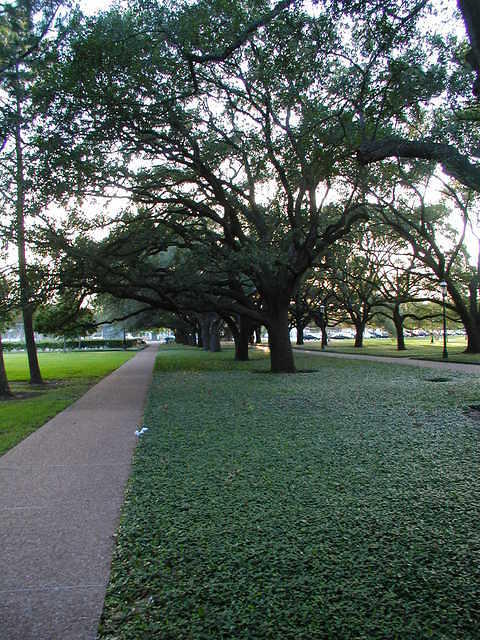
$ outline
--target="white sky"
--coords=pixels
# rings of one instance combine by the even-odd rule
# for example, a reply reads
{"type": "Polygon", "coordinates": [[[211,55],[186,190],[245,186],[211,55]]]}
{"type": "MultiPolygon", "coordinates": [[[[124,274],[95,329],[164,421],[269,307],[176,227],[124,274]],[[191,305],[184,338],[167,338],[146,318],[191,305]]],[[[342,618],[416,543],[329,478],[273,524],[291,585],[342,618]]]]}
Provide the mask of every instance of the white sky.
{"type": "Polygon", "coordinates": [[[112,4],[112,0],[81,0],[79,4],[82,10],[86,14],[91,15],[102,9],[105,9],[112,4]]]}

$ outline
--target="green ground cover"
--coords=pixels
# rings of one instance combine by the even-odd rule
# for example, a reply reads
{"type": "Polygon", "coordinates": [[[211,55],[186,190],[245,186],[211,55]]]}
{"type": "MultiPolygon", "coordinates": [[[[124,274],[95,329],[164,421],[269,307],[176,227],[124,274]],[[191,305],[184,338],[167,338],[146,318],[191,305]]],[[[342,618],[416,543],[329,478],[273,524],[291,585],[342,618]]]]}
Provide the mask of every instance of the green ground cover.
{"type": "Polygon", "coordinates": [[[441,378],[436,371],[378,363],[314,358],[297,354],[297,367],[314,372],[291,375],[266,374],[268,359],[259,352],[255,361],[239,366],[230,361],[232,352],[214,355],[187,348],[160,353],[144,419],[149,429],[137,447],[119,531],[99,637],[105,640],[136,640],[140,638],[185,639],[343,639],[477,639],[480,622],[480,533],[478,525],[480,502],[480,421],[466,407],[480,403],[480,377],[451,372],[441,378]]]}
{"type": "MultiPolygon", "coordinates": [[[[442,340],[436,340],[432,346],[429,338],[406,338],[407,351],[398,351],[396,347],[396,340],[387,338],[381,339],[376,339],[365,339],[363,348],[354,348],[354,339],[330,340],[328,350],[333,352],[385,356],[418,358],[432,360],[442,360],[443,344],[442,340]]],[[[480,364],[480,354],[465,354],[466,342],[465,338],[460,336],[449,338],[447,345],[448,360],[454,362],[480,364]]],[[[294,345],[296,349],[318,350],[322,348],[319,341],[310,340],[301,346],[294,345]]]]}
{"type": "Polygon", "coordinates": [[[46,385],[41,387],[33,387],[28,384],[29,377],[26,353],[5,354],[5,363],[11,388],[15,395],[14,400],[0,400],[0,454],[5,452],[38,428],[48,420],[80,397],[93,384],[132,357],[135,352],[108,351],[110,352],[76,353],[39,353],[39,362],[46,385]]]}

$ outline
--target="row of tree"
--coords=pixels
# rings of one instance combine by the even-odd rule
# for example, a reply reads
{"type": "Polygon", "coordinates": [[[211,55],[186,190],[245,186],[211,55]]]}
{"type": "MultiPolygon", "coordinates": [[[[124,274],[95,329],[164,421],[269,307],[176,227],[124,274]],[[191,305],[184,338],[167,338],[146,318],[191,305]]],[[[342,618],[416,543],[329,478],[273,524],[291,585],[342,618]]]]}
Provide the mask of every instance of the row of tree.
{"type": "MultiPolygon", "coordinates": [[[[1,235],[18,246],[18,301],[23,310],[26,335],[33,335],[31,317],[37,302],[70,292],[77,300],[104,293],[182,317],[219,318],[227,323],[238,345],[236,357],[245,357],[245,340],[259,324],[268,329],[272,372],[295,371],[289,335],[289,312],[312,284],[329,313],[332,296],[343,302],[356,326],[367,323],[368,307],[378,309],[381,296],[397,327],[401,327],[401,305],[414,299],[431,299],[435,281],[446,280],[450,305],[464,322],[470,352],[480,352],[479,265],[469,265],[464,236],[476,221],[480,176],[478,156],[478,13],[472,0],[457,2],[468,31],[466,41],[445,30],[456,21],[453,14],[438,15],[436,0],[323,0],[313,4],[259,0],[225,3],[213,0],[179,3],[174,7],[153,1],[132,1],[89,18],[53,3],[20,0],[0,17],[8,37],[2,55],[3,110],[2,195],[6,216],[1,235]],[[366,302],[360,315],[347,300],[362,288],[366,302]],[[62,217],[51,209],[54,202],[69,213],[62,217]],[[449,218],[457,213],[457,227],[449,218]]],[[[32,382],[41,380],[40,374],[31,355],[32,382]]]]}

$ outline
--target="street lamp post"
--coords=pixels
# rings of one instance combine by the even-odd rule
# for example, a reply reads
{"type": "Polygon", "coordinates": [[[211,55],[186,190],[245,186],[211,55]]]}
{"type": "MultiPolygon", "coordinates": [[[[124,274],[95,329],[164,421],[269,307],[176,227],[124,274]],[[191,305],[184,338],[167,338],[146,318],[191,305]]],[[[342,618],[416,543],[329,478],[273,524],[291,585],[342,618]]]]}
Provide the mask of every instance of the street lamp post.
{"type": "Polygon", "coordinates": [[[322,333],[321,344],[321,350],[325,350],[326,338],[326,325],[324,313],[325,311],[325,307],[322,303],[319,307],[319,311],[321,320],[321,329],[322,333]]]}
{"type": "Polygon", "coordinates": [[[442,294],[443,304],[443,353],[442,355],[443,359],[448,359],[447,344],[447,338],[446,317],[446,313],[445,300],[447,292],[447,283],[443,280],[439,283],[440,285],[442,294]]]}

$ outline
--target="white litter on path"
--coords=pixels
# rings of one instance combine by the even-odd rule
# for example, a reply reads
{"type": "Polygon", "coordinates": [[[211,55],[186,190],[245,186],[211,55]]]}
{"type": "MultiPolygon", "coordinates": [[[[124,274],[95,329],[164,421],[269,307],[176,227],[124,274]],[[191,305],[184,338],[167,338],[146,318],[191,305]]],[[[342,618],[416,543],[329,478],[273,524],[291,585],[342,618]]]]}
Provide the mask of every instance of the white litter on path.
{"type": "Polygon", "coordinates": [[[137,424],[137,430],[135,430],[135,434],[138,438],[148,431],[148,428],[146,426],[142,426],[142,428],[139,428],[137,424]]]}

